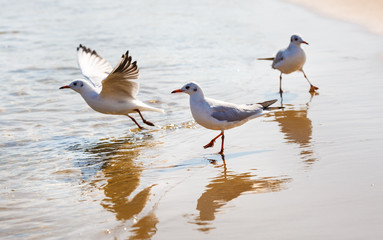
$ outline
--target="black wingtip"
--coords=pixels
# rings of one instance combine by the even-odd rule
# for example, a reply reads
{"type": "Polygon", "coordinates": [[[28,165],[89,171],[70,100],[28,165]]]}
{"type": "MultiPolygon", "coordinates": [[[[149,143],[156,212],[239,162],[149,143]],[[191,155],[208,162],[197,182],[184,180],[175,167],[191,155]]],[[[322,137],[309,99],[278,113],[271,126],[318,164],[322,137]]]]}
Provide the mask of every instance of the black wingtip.
{"type": "Polygon", "coordinates": [[[123,59],[125,56],[129,56],[129,50],[127,50],[122,56],[123,59]]]}
{"type": "Polygon", "coordinates": [[[263,109],[266,109],[271,105],[278,101],[277,99],[273,99],[273,100],[266,101],[261,103],[257,103],[263,106],[263,109]]]}
{"type": "Polygon", "coordinates": [[[77,51],[81,50],[80,49],[86,53],[90,53],[92,55],[97,55],[98,57],[98,53],[96,51],[86,47],[87,46],[85,46],[81,44],[79,44],[78,48],[77,46],[77,51]]]}
{"type": "Polygon", "coordinates": [[[77,48],[77,51],[81,49],[86,52],[87,52],[87,49],[84,45],[80,44],[79,45],[77,48]]]}

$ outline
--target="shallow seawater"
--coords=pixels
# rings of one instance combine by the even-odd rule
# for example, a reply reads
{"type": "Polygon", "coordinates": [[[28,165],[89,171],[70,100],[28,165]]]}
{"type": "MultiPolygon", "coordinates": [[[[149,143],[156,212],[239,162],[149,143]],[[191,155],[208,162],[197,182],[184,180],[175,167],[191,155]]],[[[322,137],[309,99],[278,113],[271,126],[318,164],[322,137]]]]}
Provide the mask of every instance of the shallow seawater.
{"type": "Polygon", "coordinates": [[[322,17],[298,6],[280,1],[165,1],[114,1],[79,2],[21,1],[2,4],[0,28],[0,59],[2,92],[0,96],[0,238],[5,239],[304,239],[368,239],[382,237],[381,223],[383,219],[383,188],[381,152],[383,141],[382,123],[383,117],[382,98],[383,53],[382,36],[373,35],[354,25],[322,17]],[[140,68],[140,100],[165,110],[166,114],[143,112],[143,116],[157,125],[140,132],[128,117],[104,115],[91,110],[76,92],[57,89],[82,76],[77,66],[76,48],[80,43],[95,50],[113,65],[127,49],[140,68]],[[187,95],[169,93],[190,81],[199,82],[207,96],[236,103],[251,103],[277,98],[276,106],[284,107],[226,132],[224,159],[218,154],[220,142],[212,149],[202,149],[218,132],[207,130],[192,121],[187,95]],[[312,83],[320,88],[317,95],[308,94],[308,83],[299,72],[284,76],[283,87],[286,91],[281,98],[278,92],[279,73],[271,68],[269,63],[256,61],[256,57],[268,57],[287,45],[291,34],[299,31],[310,46],[304,46],[308,58],[304,69],[312,83]]]}

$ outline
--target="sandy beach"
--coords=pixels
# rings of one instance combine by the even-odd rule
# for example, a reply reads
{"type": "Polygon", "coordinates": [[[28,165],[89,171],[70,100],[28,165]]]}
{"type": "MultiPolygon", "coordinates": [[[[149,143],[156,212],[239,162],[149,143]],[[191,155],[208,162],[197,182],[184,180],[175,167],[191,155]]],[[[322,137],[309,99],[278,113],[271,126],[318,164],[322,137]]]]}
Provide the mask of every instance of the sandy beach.
{"type": "Polygon", "coordinates": [[[319,239],[382,239],[383,187],[381,152],[383,141],[381,126],[383,119],[382,97],[383,54],[381,18],[382,1],[322,1],[317,3],[297,0],[243,1],[177,1],[173,0],[124,2],[118,1],[69,2],[21,1],[3,4],[0,38],[0,64],[2,70],[0,104],[0,239],[7,239],[319,239]],[[164,110],[165,114],[144,111],[144,117],[156,125],[140,131],[128,117],[99,114],[92,110],[76,92],[58,88],[82,76],[77,65],[76,48],[80,43],[95,50],[114,66],[127,49],[140,68],[140,100],[164,110]],[[206,129],[195,123],[190,112],[188,95],[169,94],[191,80],[198,82],[208,97],[241,104],[277,99],[275,106],[284,107],[225,132],[225,156],[218,155],[220,142],[208,150],[202,147],[220,132],[206,129]],[[279,72],[272,69],[269,62],[256,61],[260,57],[269,57],[288,45],[292,33],[300,33],[308,45],[302,46],[308,58],[303,68],[311,82],[319,87],[318,94],[309,94],[309,86],[301,73],[286,74],[283,79],[284,94],[279,94],[279,72]]]}
{"type": "Polygon", "coordinates": [[[383,34],[383,17],[382,13],[383,7],[383,0],[368,0],[364,1],[356,0],[328,0],[320,1],[298,0],[288,0],[288,1],[307,7],[311,10],[313,10],[328,16],[358,24],[377,34],[383,34]]]}

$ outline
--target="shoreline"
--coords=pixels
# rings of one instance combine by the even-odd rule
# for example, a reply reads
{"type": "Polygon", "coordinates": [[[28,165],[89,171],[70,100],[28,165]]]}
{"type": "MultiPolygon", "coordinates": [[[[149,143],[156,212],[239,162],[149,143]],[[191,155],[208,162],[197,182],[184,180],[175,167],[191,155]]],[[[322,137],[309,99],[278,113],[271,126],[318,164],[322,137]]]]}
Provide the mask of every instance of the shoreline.
{"type": "Polygon", "coordinates": [[[320,14],[330,17],[356,24],[361,26],[374,34],[383,35],[383,0],[367,0],[363,1],[353,0],[325,0],[318,2],[319,1],[301,0],[285,0],[288,2],[295,4],[300,5],[320,14]]]}

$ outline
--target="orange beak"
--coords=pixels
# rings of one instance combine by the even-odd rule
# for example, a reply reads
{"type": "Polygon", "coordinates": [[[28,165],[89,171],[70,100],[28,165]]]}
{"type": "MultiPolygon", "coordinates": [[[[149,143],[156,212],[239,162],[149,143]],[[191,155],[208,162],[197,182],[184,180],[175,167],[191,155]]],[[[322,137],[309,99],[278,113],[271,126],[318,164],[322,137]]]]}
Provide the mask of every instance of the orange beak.
{"type": "Polygon", "coordinates": [[[300,42],[308,45],[309,45],[309,43],[305,41],[300,42]]]}
{"type": "Polygon", "coordinates": [[[60,87],[59,89],[71,88],[67,85],[60,87]]]}
{"type": "Polygon", "coordinates": [[[177,89],[173,91],[170,93],[175,93],[184,92],[180,89],[177,89]]]}

